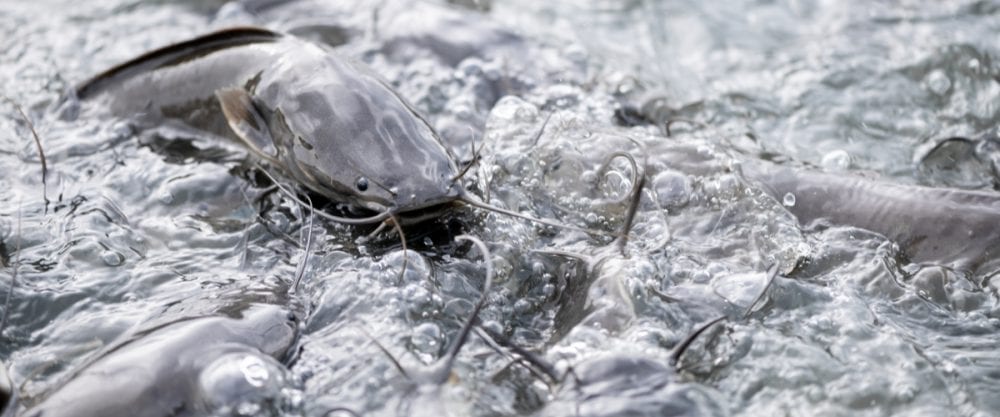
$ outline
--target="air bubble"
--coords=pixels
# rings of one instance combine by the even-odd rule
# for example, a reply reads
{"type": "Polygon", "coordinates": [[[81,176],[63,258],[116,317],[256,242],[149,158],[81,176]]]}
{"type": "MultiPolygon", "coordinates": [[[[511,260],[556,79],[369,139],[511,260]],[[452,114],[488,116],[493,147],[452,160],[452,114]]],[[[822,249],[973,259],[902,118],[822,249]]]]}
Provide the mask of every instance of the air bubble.
{"type": "Polygon", "coordinates": [[[105,264],[112,267],[121,265],[125,259],[123,255],[117,252],[113,251],[106,251],[100,256],[105,264]]]}
{"type": "Polygon", "coordinates": [[[796,198],[794,194],[789,192],[784,195],[782,202],[783,205],[787,207],[794,207],[796,203],[796,198]]]}
{"type": "Polygon", "coordinates": [[[238,405],[236,410],[236,414],[240,416],[252,416],[260,414],[261,409],[260,405],[255,403],[249,402],[243,402],[238,405]]]}
{"type": "Polygon", "coordinates": [[[547,297],[551,297],[555,292],[555,286],[552,284],[547,284],[542,287],[542,294],[546,296],[547,297]]]}
{"type": "Polygon", "coordinates": [[[270,375],[268,371],[267,366],[259,357],[248,355],[241,360],[240,364],[240,368],[247,382],[254,387],[261,387],[270,379],[270,375]]]}
{"type": "Polygon", "coordinates": [[[924,83],[930,91],[940,96],[945,94],[951,88],[951,81],[945,73],[941,69],[936,69],[928,74],[925,78],[924,83]]]}
{"type": "Polygon", "coordinates": [[[437,352],[441,341],[442,335],[440,328],[435,323],[424,323],[415,327],[412,332],[411,338],[411,342],[415,348],[422,353],[433,354],[437,352]]]}
{"type": "Polygon", "coordinates": [[[821,165],[828,170],[847,170],[851,165],[851,156],[846,150],[835,150],[825,154],[822,158],[821,165]]]}

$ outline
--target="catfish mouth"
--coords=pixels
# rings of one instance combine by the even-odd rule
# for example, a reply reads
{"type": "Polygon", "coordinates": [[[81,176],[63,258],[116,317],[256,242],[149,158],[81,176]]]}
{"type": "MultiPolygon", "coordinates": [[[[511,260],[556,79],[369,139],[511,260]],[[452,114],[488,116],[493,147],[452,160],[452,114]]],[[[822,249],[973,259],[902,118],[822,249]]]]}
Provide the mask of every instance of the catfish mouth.
{"type": "Polygon", "coordinates": [[[443,215],[454,211],[463,205],[457,200],[453,198],[436,202],[432,202],[422,207],[394,213],[403,226],[413,225],[440,218],[443,215]]]}
{"type": "MultiPolygon", "coordinates": [[[[417,205],[397,204],[352,196],[347,202],[343,202],[341,197],[332,196],[308,187],[300,190],[300,196],[308,196],[309,201],[315,202],[315,209],[321,212],[326,212],[326,217],[332,220],[350,224],[363,225],[375,225],[394,219],[399,221],[401,226],[410,226],[439,218],[465,205],[463,201],[464,192],[452,192],[433,199],[428,199],[417,205]]],[[[305,205],[305,201],[295,198],[301,203],[305,205]]]]}

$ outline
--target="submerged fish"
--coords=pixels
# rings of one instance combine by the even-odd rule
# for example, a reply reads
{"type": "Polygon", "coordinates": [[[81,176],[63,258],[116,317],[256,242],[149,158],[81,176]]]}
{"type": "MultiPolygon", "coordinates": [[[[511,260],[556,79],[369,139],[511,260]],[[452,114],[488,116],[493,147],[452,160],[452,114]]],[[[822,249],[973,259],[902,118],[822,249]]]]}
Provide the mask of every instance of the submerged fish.
{"type": "Polygon", "coordinates": [[[901,185],[842,175],[836,175],[784,168],[746,164],[744,168],[744,176],[760,184],[762,188],[784,205],[804,225],[817,221],[825,221],[839,225],[846,225],[874,231],[899,244],[902,253],[914,262],[942,264],[967,273],[991,273],[1000,267],[1000,193],[901,185]]]}
{"type": "Polygon", "coordinates": [[[166,324],[138,335],[104,352],[95,360],[78,371],[66,382],[29,409],[24,415],[34,417],[75,416],[117,416],[152,417],[209,415],[220,408],[246,399],[254,389],[265,386],[276,372],[273,359],[281,359],[295,342],[297,323],[290,311],[282,307],[263,304],[252,304],[244,307],[238,317],[214,316],[186,319],[166,324]]]}

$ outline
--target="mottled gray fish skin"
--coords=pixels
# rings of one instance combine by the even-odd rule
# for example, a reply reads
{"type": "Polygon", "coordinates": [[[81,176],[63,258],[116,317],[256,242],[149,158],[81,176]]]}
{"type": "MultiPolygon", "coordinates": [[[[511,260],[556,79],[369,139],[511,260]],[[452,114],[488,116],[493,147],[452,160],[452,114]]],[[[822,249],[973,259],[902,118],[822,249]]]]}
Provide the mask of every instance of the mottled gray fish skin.
{"type": "Polygon", "coordinates": [[[902,252],[913,261],[945,265],[966,273],[991,273],[1000,266],[1000,197],[998,193],[892,184],[843,175],[837,175],[754,164],[745,164],[743,171],[746,177],[761,184],[763,189],[781,203],[787,194],[794,196],[794,204],[784,204],[803,226],[818,220],[874,231],[899,244],[902,252]]]}
{"type": "Polygon", "coordinates": [[[256,28],[240,28],[221,31],[152,52],[106,72],[77,89],[83,101],[99,103],[97,111],[108,110],[113,116],[132,119],[141,130],[171,124],[190,130],[205,132],[235,140],[278,172],[335,201],[380,212],[404,213],[453,201],[462,191],[451,179],[458,173],[455,164],[433,129],[397,93],[367,67],[350,60],[321,45],[256,28]]]}
{"type": "Polygon", "coordinates": [[[105,353],[98,359],[82,369],[69,380],[24,414],[31,417],[94,417],[121,416],[152,417],[209,415],[212,411],[204,398],[199,397],[199,374],[207,367],[226,354],[243,353],[281,358],[296,340],[296,324],[287,308],[272,305],[252,304],[245,309],[241,318],[214,316],[184,320],[166,325],[124,343],[105,353]]]}

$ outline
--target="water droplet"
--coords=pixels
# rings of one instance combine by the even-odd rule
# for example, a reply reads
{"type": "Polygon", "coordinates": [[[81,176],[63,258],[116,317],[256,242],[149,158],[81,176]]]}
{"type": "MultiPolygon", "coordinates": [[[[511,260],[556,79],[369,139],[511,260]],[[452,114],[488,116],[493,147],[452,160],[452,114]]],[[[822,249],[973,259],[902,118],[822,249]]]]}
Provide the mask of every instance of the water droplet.
{"type": "Polygon", "coordinates": [[[784,195],[782,202],[783,205],[787,207],[794,207],[796,203],[796,198],[794,194],[789,192],[784,195]]]}
{"type": "Polygon", "coordinates": [[[411,342],[418,351],[431,354],[436,353],[442,337],[442,333],[439,327],[433,323],[423,323],[414,328],[411,335],[411,342]]]}
{"type": "Polygon", "coordinates": [[[825,154],[822,158],[821,165],[828,170],[845,170],[851,167],[851,156],[846,150],[835,150],[825,154]]]}
{"type": "Polygon", "coordinates": [[[555,292],[555,286],[552,284],[545,284],[542,289],[542,293],[547,297],[548,297],[552,296],[555,292]]]}
{"type": "Polygon", "coordinates": [[[938,95],[945,95],[951,86],[951,81],[944,71],[937,69],[928,74],[925,78],[924,83],[930,91],[938,95]]]}
{"type": "Polygon", "coordinates": [[[251,416],[259,414],[261,408],[259,404],[251,402],[242,402],[237,406],[236,411],[237,415],[244,416],[251,416]]]}
{"type": "Polygon", "coordinates": [[[123,255],[117,252],[113,251],[105,251],[101,256],[104,263],[109,266],[118,266],[122,264],[125,259],[123,255]]]}
{"type": "Polygon", "coordinates": [[[540,275],[544,273],[545,271],[545,266],[542,262],[538,261],[536,261],[531,264],[532,273],[536,275],[540,275]]]}
{"type": "Polygon", "coordinates": [[[267,366],[258,356],[248,355],[243,358],[240,363],[240,368],[247,382],[254,387],[261,387],[267,382],[270,377],[267,366]]]}

